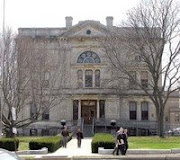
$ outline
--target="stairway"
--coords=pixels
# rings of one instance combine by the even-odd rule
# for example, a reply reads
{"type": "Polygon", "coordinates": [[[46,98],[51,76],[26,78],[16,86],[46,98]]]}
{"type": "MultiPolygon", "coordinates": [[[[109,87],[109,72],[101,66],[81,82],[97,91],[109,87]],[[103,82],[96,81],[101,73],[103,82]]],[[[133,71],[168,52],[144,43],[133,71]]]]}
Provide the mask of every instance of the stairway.
{"type": "Polygon", "coordinates": [[[84,137],[92,137],[93,136],[92,129],[92,125],[84,125],[83,129],[83,133],[84,137]]]}

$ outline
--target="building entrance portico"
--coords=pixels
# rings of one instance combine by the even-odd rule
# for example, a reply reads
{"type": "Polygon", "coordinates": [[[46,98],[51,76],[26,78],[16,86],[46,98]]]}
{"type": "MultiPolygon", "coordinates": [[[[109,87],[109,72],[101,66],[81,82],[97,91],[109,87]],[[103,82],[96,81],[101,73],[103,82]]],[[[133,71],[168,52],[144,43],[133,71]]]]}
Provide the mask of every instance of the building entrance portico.
{"type": "Polygon", "coordinates": [[[84,120],[84,124],[92,124],[93,118],[97,118],[97,100],[82,100],[81,103],[81,116],[84,120]]]}

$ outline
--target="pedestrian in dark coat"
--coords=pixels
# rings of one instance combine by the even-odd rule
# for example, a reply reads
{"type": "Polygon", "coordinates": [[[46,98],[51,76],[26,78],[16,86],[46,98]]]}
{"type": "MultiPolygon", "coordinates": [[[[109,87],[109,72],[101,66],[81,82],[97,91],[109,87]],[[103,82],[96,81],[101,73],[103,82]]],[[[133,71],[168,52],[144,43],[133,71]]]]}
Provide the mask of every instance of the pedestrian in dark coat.
{"type": "Polygon", "coordinates": [[[69,133],[67,129],[67,126],[64,126],[64,128],[61,133],[62,135],[62,137],[63,141],[62,146],[66,148],[67,146],[68,139],[69,135],[69,133]]]}
{"type": "Polygon", "coordinates": [[[79,149],[81,147],[81,143],[83,138],[83,134],[81,130],[79,129],[78,129],[76,134],[77,136],[77,144],[79,149]]]}
{"type": "Polygon", "coordinates": [[[116,140],[114,149],[112,153],[114,154],[112,155],[116,154],[118,147],[118,143],[117,138],[120,132],[120,128],[116,133],[116,137],[115,138],[116,140]]]}
{"type": "Polygon", "coordinates": [[[120,128],[119,133],[118,137],[117,135],[117,140],[118,148],[116,154],[117,155],[119,155],[119,151],[120,149],[121,155],[124,155],[124,145],[123,132],[123,128],[120,128]]]}
{"type": "Polygon", "coordinates": [[[126,129],[124,129],[123,135],[124,139],[123,137],[124,141],[124,156],[126,154],[128,147],[128,130],[126,129]]]}

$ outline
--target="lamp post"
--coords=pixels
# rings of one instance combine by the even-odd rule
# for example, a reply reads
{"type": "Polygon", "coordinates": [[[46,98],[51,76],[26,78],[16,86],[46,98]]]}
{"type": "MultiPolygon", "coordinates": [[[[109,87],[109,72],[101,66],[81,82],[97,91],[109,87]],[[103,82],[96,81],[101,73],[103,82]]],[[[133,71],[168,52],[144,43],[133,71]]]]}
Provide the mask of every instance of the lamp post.
{"type": "Polygon", "coordinates": [[[111,130],[111,134],[115,135],[116,133],[116,120],[111,120],[110,123],[112,127],[111,130]]]}
{"type": "Polygon", "coordinates": [[[66,126],[66,121],[65,120],[61,120],[61,125],[63,126],[62,129],[64,129],[65,124],[66,126]]]}

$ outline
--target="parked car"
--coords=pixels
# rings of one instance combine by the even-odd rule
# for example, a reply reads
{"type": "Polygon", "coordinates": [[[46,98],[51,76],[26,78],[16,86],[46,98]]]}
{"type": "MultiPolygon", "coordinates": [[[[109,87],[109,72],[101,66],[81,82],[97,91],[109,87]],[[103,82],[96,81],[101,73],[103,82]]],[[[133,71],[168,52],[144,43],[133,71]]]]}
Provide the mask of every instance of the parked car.
{"type": "Polygon", "coordinates": [[[166,135],[179,136],[180,134],[180,127],[176,128],[174,128],[165,132],[166,135]]]}
{"type": "Polygon", "coordinates": [[[4,149],[0,148],[0,160],[24,160],[24,159],[19,157],[17,154],[4,149]]]}

